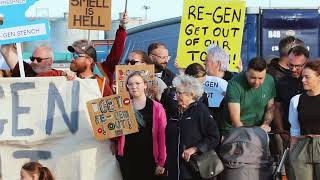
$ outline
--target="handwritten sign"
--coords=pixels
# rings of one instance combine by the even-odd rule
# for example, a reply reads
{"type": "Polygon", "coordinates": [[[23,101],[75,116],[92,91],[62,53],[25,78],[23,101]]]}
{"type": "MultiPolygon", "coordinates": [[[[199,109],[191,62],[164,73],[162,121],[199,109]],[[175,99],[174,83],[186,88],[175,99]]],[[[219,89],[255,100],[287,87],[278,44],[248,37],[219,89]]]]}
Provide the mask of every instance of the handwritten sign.
{"type": "Polygon", "coordinates": [[[70,0],[69,3],[69,17],[68,28],[71,29],[76,29],[97,30],[110,30],[111,28],[111,0],[70,0]]]}
{"type": "Polygon", "coordinates": [[[1,16],[0,21],[0,44],[4,44],[17,43],[21,42],[48,39],[50,35],[49,25],[48,21],[42,20],[38,20],[30,21],[25,17],[25,13],[29,7],[33,5],[38,0],[15,0],[17,1],[9,0],[0,0],[0,12],[1,16]]]}
{"type": "Polygon", "coordinates": [[[221,78],[212,76],[207,76],[204,85],[204,90],[207,94],[208,98],[208,103],[209,107],[219,107],[225,95],[228,83],[227,81],[221,78]]]}
{"type": "Polygon", "coordinates": [[[210,44],[214,43],[227,51],[230,56],[230,71],[238,71],[237,67],[240,57],[245,15],[245,1],[241,0],[192,0],[194,1],[185,0],[183,14],[181,21],[180,34],[179,38],[177,56],[178,64],[182,67],[186,67],[190,64],[198,62],[202,64],[206,57],[206,49],[210,44]]]}
{"type": "Polygon", "coordinates": [[[118,180],[122,179],[116,160],[109,149],[110,141],[101,142],[96,140],[92,134],[91,124],[86,105],[87,101],[101,97],[98,84],[95,79],[68,81],[63,77],[53,77],[47,78],[44,77],[40,78],[0,78],[0,145],[1,149],[0,154],[0,179],[5,180],[13,180],[20,179],[20,171],[23,164],[31,160],[38,161],[52,171],[56,179],[63,180],[81,180],[88,179],[103,180],[107,179],[118,180]]]}
{"type": "Polygon", "coordinates": [[[155,80],[154,71],[154,65],[117,65],[116,68],[116,81],[117,93],[126,92],[127,92],[127,89],[125,84],[128,76],[129,75],[133,72],[136,71],[142,71],[140,72],[144,73],[145,77],[148,82],[148,89],[153,86],[157,85],[155,80]]]}
{"type": "Polygon", "coordinates": [[[121,94],[104,97],[100,99],[93,100],[88,102],[87,106],[89,113],[94,134],[97,140],[103,140],[112,138],[133,133],[138,132],[138,127],[136,119],[133,110],[132,104],[128,93],[123,93],[121,94]]]}

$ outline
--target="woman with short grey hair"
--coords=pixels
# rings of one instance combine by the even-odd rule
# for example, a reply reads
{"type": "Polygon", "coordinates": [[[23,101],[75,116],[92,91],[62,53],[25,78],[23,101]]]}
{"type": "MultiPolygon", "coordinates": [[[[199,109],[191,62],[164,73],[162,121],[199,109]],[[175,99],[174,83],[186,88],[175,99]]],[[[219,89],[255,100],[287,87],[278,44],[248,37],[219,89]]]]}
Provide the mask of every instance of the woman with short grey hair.
{"type": "Polygon", "coordinates": [[[177,154],[179,158],[177,158],[178,168],[178,179],[184,179],[182,180],[193,179],[201,179],[200,175],[196,173],[190,168],[189,161],[191,156],[196,153],[202,153],[216,148],[219,143],[219,131],[215,121],[209,111],[208,107],[204,104],[202,102],[201,98],[203,94],[203,86],[200,81],[193,77],[185,75],[174,77],[173,84],[176,88],[176,98],[178,102],[180,115],[178,120],[179,136],[177,154]]]}
{"type": "Polygon", "coordinates": [[[181,76],[177,76],[173,81],[173,86],[182,88],[183,90],[183,92],[187,92],[192,93],[193,97],[193,98],[195,101],[199,99],[199,98],[203,96],[203,84],[201,84],[201,82],[195,78],[187,75],[183,75],[181,76]]]}

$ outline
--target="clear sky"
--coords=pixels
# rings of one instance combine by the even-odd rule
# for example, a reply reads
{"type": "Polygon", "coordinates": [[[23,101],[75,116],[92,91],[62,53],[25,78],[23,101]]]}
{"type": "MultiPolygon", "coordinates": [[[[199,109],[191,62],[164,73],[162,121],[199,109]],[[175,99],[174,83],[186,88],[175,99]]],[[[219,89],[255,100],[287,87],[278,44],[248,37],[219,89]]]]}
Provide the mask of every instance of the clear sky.
{"type": "MultiPolygon", "coordinates": [[[[145,11],[144,6],[148,6],[150,9],[147,10],[147,15],[149,20],[153,21],[165,19],[173,17],[181,16],[182,12],[183,4],[183,0],[128,0],[128,8],[129,16],[134,17],[145,17],[145,11]]],[[[68,6],[69,0],[40,0],[32,7],[31,7],[27,13],[27,16],[44,15],[48,15],[51,17],[62,17],[64,12],[68,12],[68,6]]],[[[316,7],[320,7],[320,0],[247,0],[247,6],[252,7],[269,7],[271,4],[271,7],[309,7],[315,8],[316,7]]],[[[125,0],[112,0],[112,19],[118,19],[118,13],[123,11],[125,6],[125,0]]]]}

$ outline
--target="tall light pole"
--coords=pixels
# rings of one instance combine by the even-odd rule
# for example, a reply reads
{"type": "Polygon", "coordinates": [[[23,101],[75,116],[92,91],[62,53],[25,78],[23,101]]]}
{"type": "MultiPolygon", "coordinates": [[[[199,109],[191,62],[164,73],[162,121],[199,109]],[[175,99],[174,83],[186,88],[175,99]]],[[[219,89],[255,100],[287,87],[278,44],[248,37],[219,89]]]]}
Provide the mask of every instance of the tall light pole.
{"type": "Polygon", "coordinates": [[[147,11],[152,7],[145,5],[144,4],[143,8],[145,11],[145,20],[147,20],[147,11]]]}

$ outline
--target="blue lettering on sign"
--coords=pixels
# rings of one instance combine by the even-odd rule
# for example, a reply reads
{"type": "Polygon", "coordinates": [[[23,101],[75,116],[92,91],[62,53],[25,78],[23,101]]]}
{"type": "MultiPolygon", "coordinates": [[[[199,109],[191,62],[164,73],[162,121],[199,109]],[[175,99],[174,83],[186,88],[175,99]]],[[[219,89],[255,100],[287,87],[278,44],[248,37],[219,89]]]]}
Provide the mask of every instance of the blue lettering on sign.
{"type": "Polygon", "coordinates": [[[47,160],[52,158],[52,155],[50,151],[33,150],[18,150],[20,151],[16,151],[13,153],[13,157],[16,159],[26,159],[26,158],[30,159],[30,161],[47,160]]]}
{"type": "Polygon", "coordinates": [[[19,107],[19,100],[18,91],[23,90],[30,89],[34,89],[35,87],[35,83],[33,82],[26,82],[24,83],[14,83],[10,85],[11,89],[12,97],[12,136],[30,136],[34,134],[34,133],[33,129],[26,128],[24,129],[18,129],[18,115],[21,114],[28,114],[30,111],[30,107],[19,107]]]}
{"type": "MultiPolygon", "coordinates": [[[[0,119],[0,135],[2,135],[4,131],[4,125],[9,122],[7,121],[9,120],[4,119],[0,119]]],[[[4,91],[2,87],[0,85],[0,99],[4,98],[4,91]]],[[[0,108],[1,110],[1,106],[0,108]]]]}
{"type": "Polygon", "coordinates": [[[77,132],[78,128],[79,108],[78,110],[79,104],[79,93],[80,85],[79,81],[73,81],[71,97],[72,102],[71,104],[71,108],[72,110],[70,118],[68,116],[66,112],[62,97],[61,96],[56,86],[52,83],[49,84],[48,103],[47,115],[46,126],[46,134],[51,135],[53,126],[55,108],[57,104],[60,111],[65,122],[69,129],[73,134],[77,132]]]}
{"type": "Polygon", "coordinates": [[[48,39],[50,35],[49,23],[45,20],[38,20],[30,21],[26,18],[25,14],[28,9],[39,0],[22,0],[16,1],[8,0],[6,1],[0,1],[0,13],[2,17],[0,24],[0,44],[4,44],[17,43],[21,42],[39,40],[48,39]]]}

